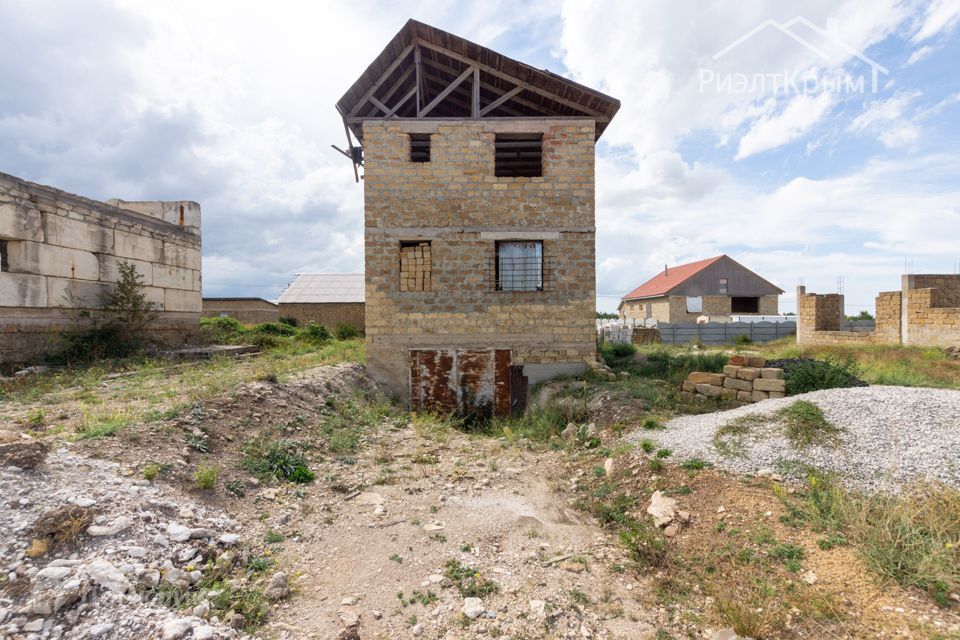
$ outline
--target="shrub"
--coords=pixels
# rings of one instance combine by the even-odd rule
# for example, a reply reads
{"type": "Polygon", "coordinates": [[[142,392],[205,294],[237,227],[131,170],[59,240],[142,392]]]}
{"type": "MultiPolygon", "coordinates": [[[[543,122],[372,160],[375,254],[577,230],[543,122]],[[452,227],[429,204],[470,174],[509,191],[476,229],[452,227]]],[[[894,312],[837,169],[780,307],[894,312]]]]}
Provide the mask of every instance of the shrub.
{"type": "Polygon", "coordinates": [[[156,479],[159,475],[161,470],[159,465],[152,463],[145,466],[142,470],[142,475],[145,480],[152,481],[156,479]]]}
{"type": "Polygon", "coordinates": [[[335,329],[335,335],[338,340],[345,340],[359,337],[361,334],[360,330],[355,326],[347,324],[339,324],[335,329]]]}
{"type": "Polygon", "coordinates": [[[284,316],[279,318],[279,323],[287,325],[291,327],[298,327],[298,322],[297,318],[288,316],[284,316]]]}
{"type": "Polygon", "coordinates": [[[202,490],[212,490],[215,486],[220,474],[219,467],[212,465],[199,465],[194,474],[194,479],[198,488],[202,490]]]}
{"type": "Polygon", "coordinates": [[[802,358],[798,359],[768,362],[768,366],[783,368],[786,381],[786,390],[788,394],[793,395],[823,389],[850,387],[864,385],[857,377],[858,371],[856,363],[851,357],[843,360],[838,359],[818,360],[802,358]]]}
{"type": "Polygon", "coordinates": [[[235,319],[230,317],[205,317],[200,319],[201,337],[204,343],[232,344],[243,342],[247,329],[235,319]]]}
{"type": "Polygon", "coordinates": [[[314,342],[321,343],[329,341],[332,337],[330,332],[325,325],[310,322],[301,332],[304,337],[314,342]]]}
{"type": "Polygon", "coordinates": [[[749,345],[753,344],[753,342],[749,335],[745,334],[741,334],[736,337],[733,344],[739,346],[744,345],[749,345]]]}
{"type": "Polygon", "coordinates": [[[265,335],[276,336],[294,336],[297,332],[293,326],[279,322],[268,322],[255,325],[251,330],[252,332],[265,335]]]}
{"type": "Polygon", "coordinates": [[[668,550],[665,536],[647,520],[642,520],[635,523],[632,527],[620,531],[620,539],[622,543],[629,551],[632,561],[640,568],[660,568],[666,565],[668,558],[668,550]]]}

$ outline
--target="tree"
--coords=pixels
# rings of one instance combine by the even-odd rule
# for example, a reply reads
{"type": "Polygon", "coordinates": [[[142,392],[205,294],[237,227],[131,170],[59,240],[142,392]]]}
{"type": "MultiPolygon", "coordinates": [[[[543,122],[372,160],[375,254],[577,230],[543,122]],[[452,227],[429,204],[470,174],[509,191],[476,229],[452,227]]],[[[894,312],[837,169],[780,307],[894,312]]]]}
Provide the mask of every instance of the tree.
{"type": "Polygon", "coordinates": [[[119,279],[113,289],[103,297],[103,308],[114,316],[114,320],[122,332],[130,336],[138,334],[157,318],[157,305],[147,300],[143,278],[138,272],[135,265],[121,260],[118,264],[119,279]]]}

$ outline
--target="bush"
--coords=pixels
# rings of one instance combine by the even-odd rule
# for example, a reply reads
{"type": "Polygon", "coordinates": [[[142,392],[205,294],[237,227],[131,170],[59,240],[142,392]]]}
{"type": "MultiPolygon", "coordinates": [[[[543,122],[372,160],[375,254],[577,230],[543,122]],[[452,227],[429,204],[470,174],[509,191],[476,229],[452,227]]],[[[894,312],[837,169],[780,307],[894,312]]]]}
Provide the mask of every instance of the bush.
{"type": "Polygon", "coordinates": [[[206,343],[223,344],[234,344],[244,342],[247,329],[235,319],[230,317],[204,317],[200,319],[201,337],[202,341],[206,343]]]}
{"type": "Polygon", "coordinates": [[[279,318],[279,323],[287,325],[291,327],[298,327],[298,322],[297,318],[288,316],[284,316],[279,318]]]}
{"type": "Polygon", "coordinates": [[[277,336],[294,336],[297,332],[293,326],[279,322],[268,322],[255,325],[251,330],[252,332],[264,335],[277,336]]]}
{"type": "Polygon", "coordinates": [[[857,366],[852,357],[842,360],[838,359],[820,360],[802,358],[798,359],[767,362],[769,367],[783,368],[786,381],[786,390],[789,395],[804,393],[817,390],[824,389],[864,386],[863,382],[857,378],[858,371],[857,366]]]}
{"type": "Polygon", "coordinates": [[[335,335],[338,340],[345,340],[359,337],[361,333],[359,329],[352,325],[346,324],[339,324],[335,329],[335,335]]]}
{"type": "Polygon", "coordinates": [[[194,474],[194,479],[198,488],[202,490],[212,490],[215,486],[220,474],[219,467],[212,465],[199,465],[194,474]]]}
{"type": "Polygon", "coordinates": [[[52,363],[75,364],[87,363],[105,359],[115,359],[124,358],[137,354],[143,347],[141,340],[124,332],[118,325],[112,324],[85,331],[69,332],[61,334],[61,350],[49,359],[52,363]]]}
{"type": "Polygon", "coordinates": [[[301,335],[313,342],[322,343],[329,341],[332,337],[332,336],[326,326],[311,322],[302,330],[301,335]]]}

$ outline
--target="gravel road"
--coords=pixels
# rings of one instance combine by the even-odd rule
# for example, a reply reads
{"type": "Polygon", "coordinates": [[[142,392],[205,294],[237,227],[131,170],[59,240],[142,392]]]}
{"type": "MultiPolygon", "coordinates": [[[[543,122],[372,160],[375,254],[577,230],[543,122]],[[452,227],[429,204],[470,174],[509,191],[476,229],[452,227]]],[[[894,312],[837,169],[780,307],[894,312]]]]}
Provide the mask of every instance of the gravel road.
{"type": "Polygon", "coordinates": [[[663,431],[637,431],[629,437],[635,441],[648,438],[673,451],[673,459],[678,462],[691,457],[699,457],[711,461],[719,467],[741,472],[755,473],[767,470],[800,480],[804,473],[798,462],[836,473],[851,487],[871,492],[880,489],[896,491],[906,483],[919,478],[934,479],[960,488],[960,391],[892,386],[823,390],[780,399],[770,399],[731,410],[707,414],[684,416],[671,420],[663,431]],[[841,429],[839,442],[797,449],[785,438],[774,413],[800,399],[807,400],[817,405],[829,421],[841,429]],[[742,446],[734,455],[722,455],[713,445],[717,429],[740,417],[752,414],[770,418],[749,426],[750,432],[739,441],[742,446]]]}

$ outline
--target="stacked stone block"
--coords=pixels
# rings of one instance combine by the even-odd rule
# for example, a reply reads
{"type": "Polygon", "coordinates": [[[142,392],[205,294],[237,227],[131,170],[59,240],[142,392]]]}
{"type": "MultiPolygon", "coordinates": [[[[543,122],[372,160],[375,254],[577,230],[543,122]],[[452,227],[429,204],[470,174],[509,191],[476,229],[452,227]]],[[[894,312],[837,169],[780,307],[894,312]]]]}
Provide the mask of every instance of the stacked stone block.
{"type": "Polygon", "coordinates": [[[294,318],[300,326],[306,326],[311,322],[325,326],[332,330],[341,325],[350,325],[363,332],[365,328],[365,302],[351,302],[349,303],[279,303],[279,316],[294,318]]]}
{"type": "Polygon", "coordinates": [[[195,202],[99,202],[0,173],[0,279],[0,361],[24,362],[54,348],[61,332],[92,327],[101,317],[102,301],[118,280],[118,265],[123,261],[135,266],[144,283],[146,296],[159,312],[159,319],[150,326],[155,338],[174,344],[186,343],[198,336],[201,301],[200,207],[195,202]]]}
{"type": "Polygon", "coordinates": [[[769,398],[780,398],[786,395],[785,382],[782,369],[766,367],[766,359],[757,357],[732,356],[728,365],[724,366],[722,373],[700,372],[692,372],[682,384],[682,395],[688,399],[696,399],[719,398],[732,401],[747,402],[755,402],[769,398]]]}
{"type": "Polygon", "coordinates": [[[401,244],[400,251],[400,291],[431,291],[431,254],[429,241],[416,243],[401,244]]]}

